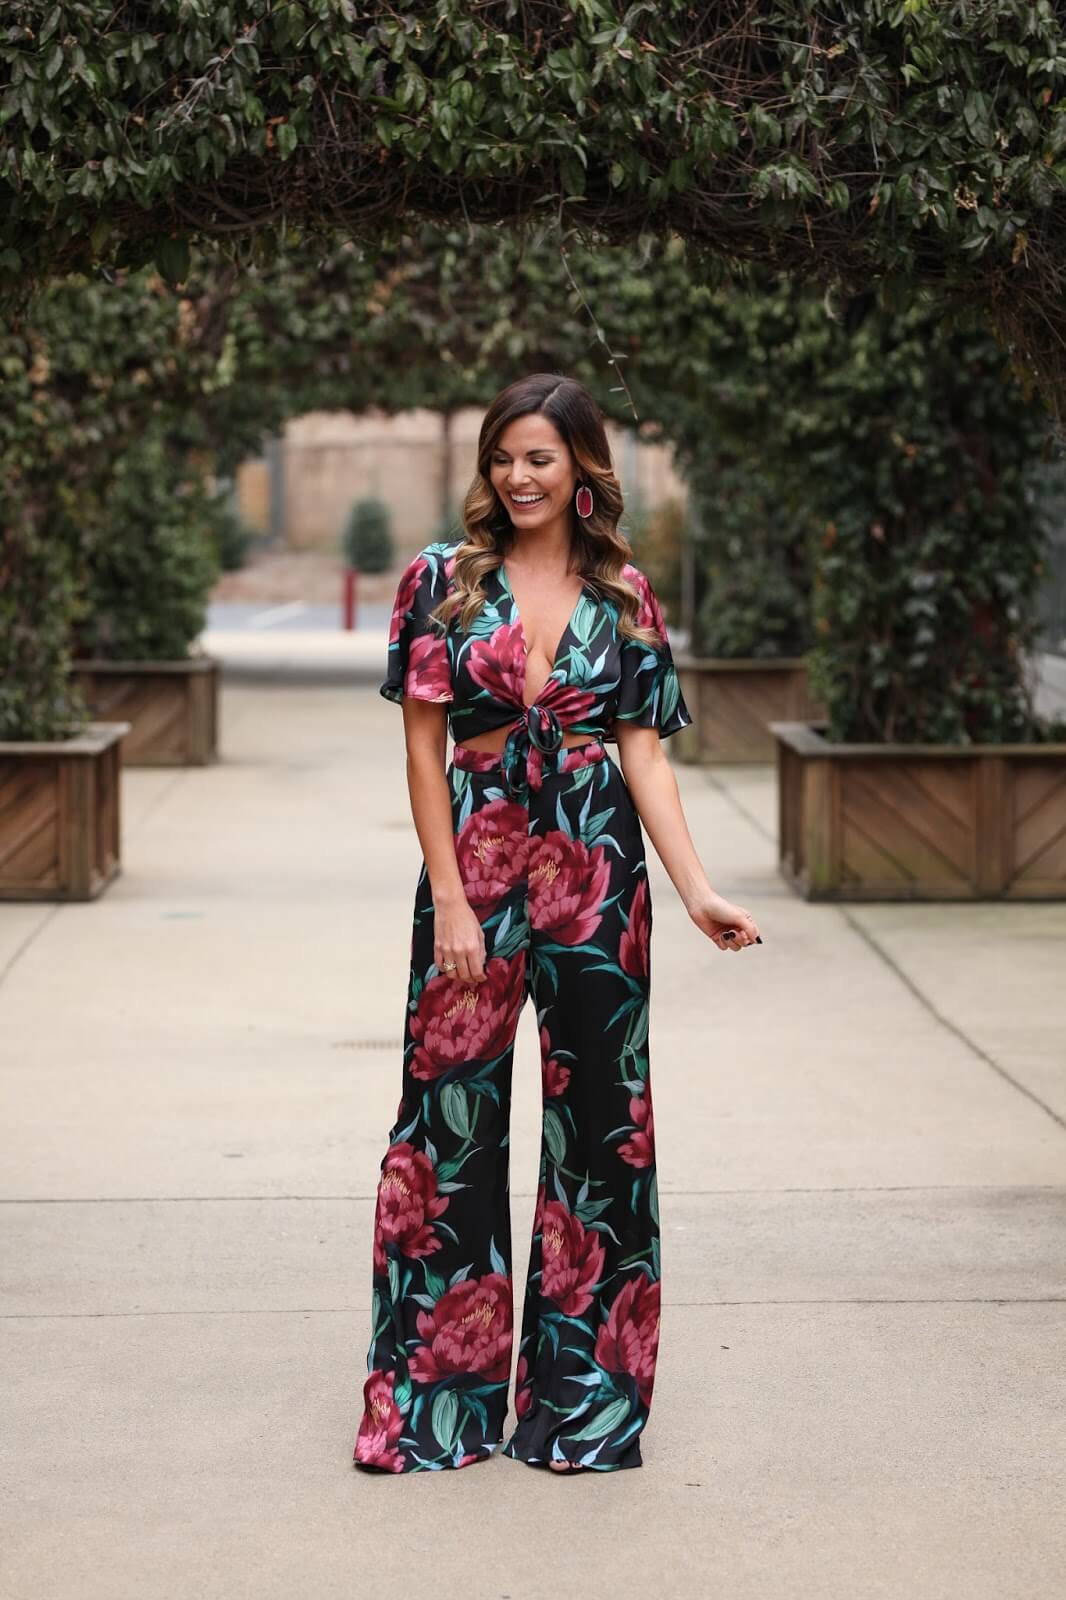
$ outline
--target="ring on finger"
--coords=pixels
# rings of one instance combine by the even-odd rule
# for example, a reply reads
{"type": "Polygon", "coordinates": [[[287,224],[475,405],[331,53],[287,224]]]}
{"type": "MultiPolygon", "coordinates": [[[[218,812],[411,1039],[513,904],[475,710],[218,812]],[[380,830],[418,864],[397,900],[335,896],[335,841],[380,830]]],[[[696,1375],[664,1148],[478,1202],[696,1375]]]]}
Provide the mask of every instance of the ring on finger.
{"type": "Polygon", "coordinates": [[[442,971],[453,971],[457,970],[457,963],[453,961],[445,961],[440,964],[442,971]]]}

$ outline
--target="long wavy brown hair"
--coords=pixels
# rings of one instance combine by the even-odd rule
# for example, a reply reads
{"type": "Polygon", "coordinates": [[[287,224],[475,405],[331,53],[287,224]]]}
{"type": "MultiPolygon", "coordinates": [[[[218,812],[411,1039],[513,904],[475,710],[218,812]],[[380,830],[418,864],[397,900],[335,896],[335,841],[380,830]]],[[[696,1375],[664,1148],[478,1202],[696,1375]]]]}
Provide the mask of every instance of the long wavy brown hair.
{"type": "Polygon", "coordinates": [[[476,472],[461,509],[465,537],[454,560],[454,590],[430,614],[444,624],[458,612],[461,627],[466,632],[488,597],[481,581],[502,564],[514,542],[514,527],[508,511],[491,484],[490,464],[501,434],[514,419],[534,412],[546,415],[572,453],[580,481],[587,482],[593,493],[594,510],[586,520],[571,507],[571,562],[586,583],[618,608],[617,632],[658,648],[663,642],[657,629],[637,626],[641,596],[620,574],[634,552],[617,526],[623,511],[623,497],[612,463],[602,413],[589,391],[579,381],[554,373],[534,373],[500,390],[487,409],[479,434],[476,472]]]}

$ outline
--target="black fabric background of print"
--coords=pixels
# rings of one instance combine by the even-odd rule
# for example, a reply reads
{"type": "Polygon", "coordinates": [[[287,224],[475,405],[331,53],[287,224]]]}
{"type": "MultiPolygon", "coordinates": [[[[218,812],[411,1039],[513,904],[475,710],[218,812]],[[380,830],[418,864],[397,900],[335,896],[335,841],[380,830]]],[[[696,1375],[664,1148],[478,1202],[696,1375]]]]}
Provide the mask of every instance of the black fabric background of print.
{"type": "Polygon", "coordinates": [[[464,837],[474,839],[477,863],[512,860],[514,841],[493,820],[521,821],[530,851],[517,880],[493,904],[477,906],[499,1003],[484,1057],[459,1058],[433,1076],[450,1036],[493,1007],[433,966],[434,911],[424,864],[416,886],[401,1101],[381,1164],[374,1234],[382,1238],[383,1194],[401,1218],[374,1248],[372,1331],[355,1463],[370,1470],[399,1472],[468,1465],[498,1450],[536,1466],[561,1458],[603,1471],[641,1465],[640,1436],[649,1414],[659,1331],[660,1238],[647,1036],[651,907],[640,822],[622,774],[598,740],[563,754],[584,764],[570,772],[549,772],[517,802],[505,795],[498,766],[482,772],[448,768],[459,862],[464,837]],[[527,997],[535,1008],[541,1032],[544,1117],[529,1279],[520,1301],[512,1280],[508,1132],[515,1029],[527,997]],[[512,1347],[518,1341],[514,1428],[504,1444],[512,1347]],[[584,917],[597,923],[579,943],[569,942],[584,917]],[[561,927],[531,927],[530,911],[537,920],[563,919],[561,927]],[[419,1008],[435,1021],[428,1032],[419,1008]]]}

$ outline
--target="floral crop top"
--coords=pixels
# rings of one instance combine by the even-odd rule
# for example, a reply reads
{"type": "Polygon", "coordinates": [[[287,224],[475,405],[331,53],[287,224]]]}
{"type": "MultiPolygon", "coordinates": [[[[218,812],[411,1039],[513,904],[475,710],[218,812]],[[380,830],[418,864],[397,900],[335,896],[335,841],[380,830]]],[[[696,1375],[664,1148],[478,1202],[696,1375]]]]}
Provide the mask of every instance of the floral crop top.
{"type": "Polygon", "coordinates": [[[622,572],[641,597],[639,624],[658,628],[664,643],[658,649],[617,633],[617,606],[586,583],[560,639],[550,675],[531,706],[524,704],[525,644],[521,619],[503,565],[482,580],[488,598],[468,633],[461,631],[457,615],[451,618],[445,635],[428,614],[447,595],[460,539],[429,544],[407,565],[399,584],[391,620],[386,675],[379,692],[398,704],[405,696],[449,704],[449,727],[456,743],[506,725],[527,734],[530,742],[546,754],[560,749],[563,729],[617,742],[613,726],[618,719],[657,729],[661,739],[691,724],[693,720],[683,698],[660,607],[648,578],[635,566],[627,563],[622,572]]]}

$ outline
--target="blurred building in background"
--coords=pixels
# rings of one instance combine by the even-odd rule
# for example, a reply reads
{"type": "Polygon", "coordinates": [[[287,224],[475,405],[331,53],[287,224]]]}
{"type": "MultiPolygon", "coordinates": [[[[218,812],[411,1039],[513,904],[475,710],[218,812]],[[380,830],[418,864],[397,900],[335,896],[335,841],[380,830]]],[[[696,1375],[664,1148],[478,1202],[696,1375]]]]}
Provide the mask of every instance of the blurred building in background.
{"type": "MultiPolygon", "coordinates": [[[[269,442],[262,457],[245,461],[237,472],[237,502],[242,518],[280,545],[295,549],[335,551],[354,501],[365,496],[378,496],[389,506],[399,559],[408,558],[442,530],[448,504],[458,510],[475,470],[477,436],[484,412],[470,407],[446,416],[430,410],[416,410],[392,416],[338,412],[310,413],[290,421],[281,436],[269,442]]],[[[627,502],[651,510],[667,500],[685,500],[685,486],[675,471],[669,446],[637,436],[636,431],[609,425],[608,432],[612,455],[627,502]]]]}

